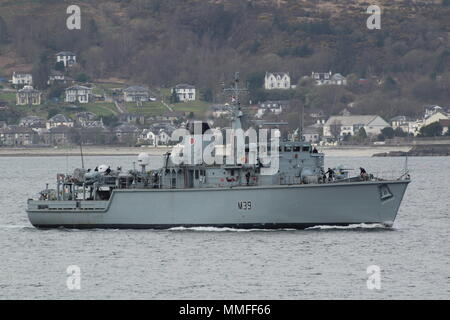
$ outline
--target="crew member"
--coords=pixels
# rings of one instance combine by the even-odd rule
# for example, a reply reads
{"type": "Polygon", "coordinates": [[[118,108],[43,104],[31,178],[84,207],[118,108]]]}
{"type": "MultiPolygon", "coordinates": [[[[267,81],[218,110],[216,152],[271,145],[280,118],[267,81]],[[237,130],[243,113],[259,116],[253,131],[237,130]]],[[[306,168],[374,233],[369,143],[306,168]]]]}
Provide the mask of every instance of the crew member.
{"type": "Polygon", "coordinates": [[[247,172],[245,175],[247,185],[249,185],[250,180],[250,176],[251,176],[250,172],[247,172]]]}
{"type": "Polygon", "coordinates": [[[360,168],[360,176],[364,181],[368,180],[368,176],[369,177],[365,169],[361,167],[360,168]]]}
{"type": "Polygon", "coordinates": [[[328,171],[324,174],[328,174],[328,181],[332,181],[334,177],[335,173],[334,170],[333,170],[330,168],[328,168],[328,171]]]}

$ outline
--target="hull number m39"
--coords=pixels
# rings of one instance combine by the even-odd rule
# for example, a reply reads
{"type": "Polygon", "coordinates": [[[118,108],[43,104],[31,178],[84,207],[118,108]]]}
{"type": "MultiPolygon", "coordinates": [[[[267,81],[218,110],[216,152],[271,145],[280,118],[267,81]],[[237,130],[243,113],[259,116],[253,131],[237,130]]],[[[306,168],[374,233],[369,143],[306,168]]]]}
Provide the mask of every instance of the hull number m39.
{"type": "Polygon", "coordinates": [[[252,208],[252,202],[250,201],[238,201],[238,209],[241,210],[251,210],[252,208]]]}

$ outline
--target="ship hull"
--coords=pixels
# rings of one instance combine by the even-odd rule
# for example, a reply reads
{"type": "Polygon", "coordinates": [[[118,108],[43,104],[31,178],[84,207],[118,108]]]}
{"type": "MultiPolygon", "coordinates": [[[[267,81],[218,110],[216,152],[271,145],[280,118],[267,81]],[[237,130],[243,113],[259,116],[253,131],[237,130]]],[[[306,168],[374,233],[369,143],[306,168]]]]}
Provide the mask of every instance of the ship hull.
{"type": "Polygon", "coordinates": [[[165,229],[175,227],[196,227],[209,226],[218,227],[274,229],[285,228],[301,229],[319,225],[345,225],[367,223],[378,223],[389,226],[393,224],[409,181],[357,182],[305,185],[243,187],[212,189],[142,189],[114,190],[109,201],[45,201],[29,200],[27,212],[30,222],[37,228],[52,228],[59,227],[85,229],[90,228],[165,229]]]}

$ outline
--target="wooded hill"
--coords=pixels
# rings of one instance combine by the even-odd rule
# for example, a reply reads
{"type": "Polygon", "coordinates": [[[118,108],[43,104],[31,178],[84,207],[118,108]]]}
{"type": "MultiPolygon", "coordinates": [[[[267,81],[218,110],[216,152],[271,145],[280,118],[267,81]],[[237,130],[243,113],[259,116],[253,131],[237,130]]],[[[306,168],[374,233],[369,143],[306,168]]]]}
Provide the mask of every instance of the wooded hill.
{"type": "Polygon", "coordinates": [[[287,0],[283,1],[243,0],[102,0],[67,1],[55,0],[0,0],[0,76],[8,76],[13,70],[33,70],[36,87],[45,87],[46,73],[54,63],[54,54],[65,49],[78,54],[79,72],[87,74],[91,80],[99,79],[120,78],[127,82],[167,88],[177,83],[191,83],[202,89],[207,99],[219,98],[222,84],[230,81],[234,71],[239,71],[252,89],[250,97],[253,101],[278,98],[296,98],[308,108],[319,108],[330,114],[338,112],[352,102],[356,113],[377,113],[388,118],[397,114],[414,115],[420,113],[424,104],[450,105],[450,52],[449,43],[450,21],[450,1],[377,0],[382,9],[381,30],[368,30],[366,26],[368,2],[352,0],[287,0]],[[265,71],[288,71],[299,86],[292,92],[276,92],[268,94],[260,89],[265,71]],[[314,71],[324,72],[331,70],[349,77],[348,87],[327,87],[319,88],[301,82],[302,77],[314,71]],[[66,25],[66,7],[77,3],[81,8],[82,30],[67,30],[66,25]],[[361,78],[369,79],[363,86],[357,81],[361,78]]]}

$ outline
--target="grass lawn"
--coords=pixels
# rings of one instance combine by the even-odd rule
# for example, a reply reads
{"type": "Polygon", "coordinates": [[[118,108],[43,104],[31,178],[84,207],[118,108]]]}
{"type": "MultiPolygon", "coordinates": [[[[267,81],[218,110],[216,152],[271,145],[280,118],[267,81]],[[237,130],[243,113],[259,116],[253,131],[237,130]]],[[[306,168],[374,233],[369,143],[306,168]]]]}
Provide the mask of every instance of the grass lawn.
{"type": "Polygon", "coordinates": [[[12,92],[0,92],[0,101],[4,101],[11,105],[15,105],[16,103],[16,93],[12,92]]]}
{"type": "MultiPolygon", "coordinates": [[[[125,103],[125,106],[130,113],[142,114],[146,116],[159,115],[169,111],[161,102],[158,101],[154,102],[147,102],[143,103],[143,105],[138,107],[135,103],[125,103]]],[[[196,114],[200,114],[204,113],[210,104],[206,102],[202,101],[192,101],[188,102],[182,102],[174,104],[167,103],[175,111],[182,111],[188,113],[192,112],[196,114]]]]}

